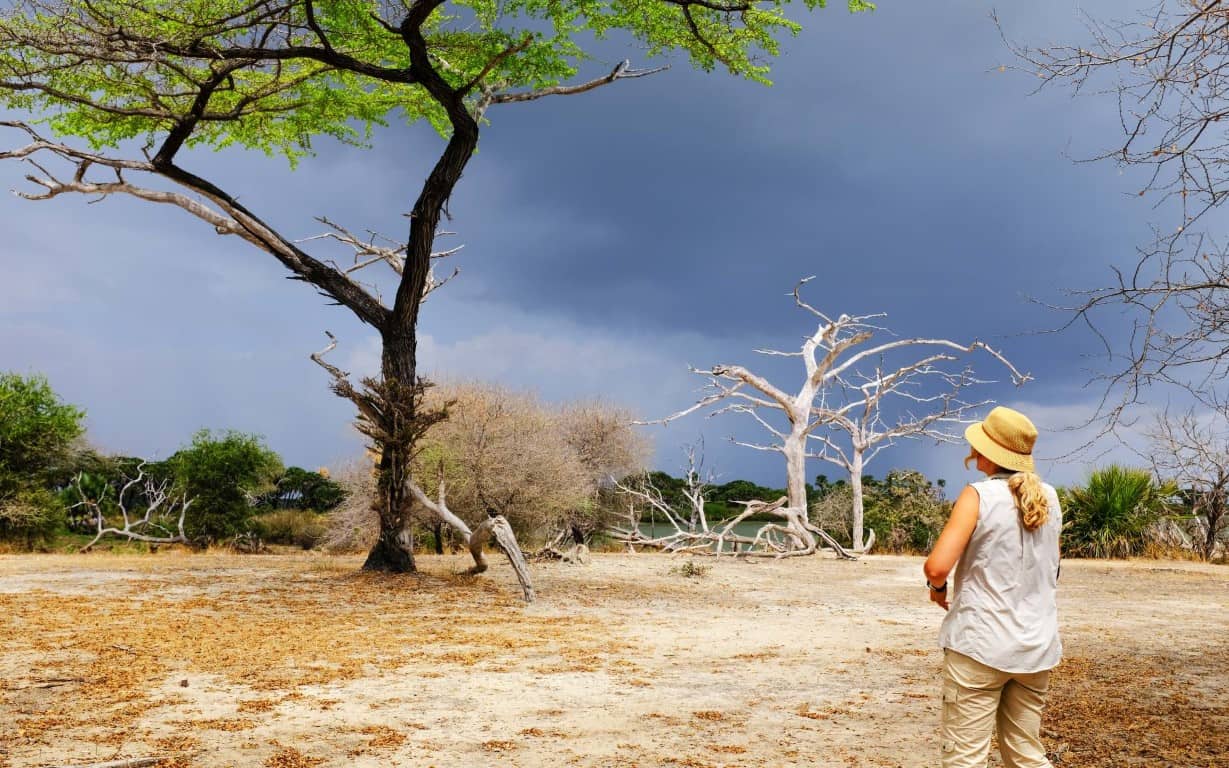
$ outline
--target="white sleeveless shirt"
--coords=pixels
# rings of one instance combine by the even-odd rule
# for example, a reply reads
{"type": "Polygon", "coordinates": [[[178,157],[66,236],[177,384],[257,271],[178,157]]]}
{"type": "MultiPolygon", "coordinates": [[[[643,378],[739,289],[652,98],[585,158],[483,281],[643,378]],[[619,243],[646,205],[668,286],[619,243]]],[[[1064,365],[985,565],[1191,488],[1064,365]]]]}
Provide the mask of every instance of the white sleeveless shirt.
{"type": "Polygon", "coordinates": [[[951,649],[998,670],[1013,673],[1030,673],[1053,669],[1061,659],[1062,647],[1058,632],[1056,594],[1059,560],[1059,536],[1062,524],[1060,507],[1054,487],[1042,483],[1049,506],[1048,522],[1033,531],[1025,530],[1004,473],[973,484],[980,498],[978,522],[958,564],[949,608],[940,628],[939,647],[951,649]]]}

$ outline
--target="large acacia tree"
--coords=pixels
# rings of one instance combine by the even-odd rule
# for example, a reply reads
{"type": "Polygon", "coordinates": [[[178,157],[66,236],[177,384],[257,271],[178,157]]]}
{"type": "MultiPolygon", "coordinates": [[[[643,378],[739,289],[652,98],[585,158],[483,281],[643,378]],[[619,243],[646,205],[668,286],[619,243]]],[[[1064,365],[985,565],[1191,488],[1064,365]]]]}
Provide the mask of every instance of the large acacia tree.
{"type": "MultiPolygon", "coordinates": [[[[765,58],[778,53],[777,38],[799,28],[784,15],[789,0],[15,0],[0,14],[0,106],[33,116],[29,122],[7,121],[2,125],[25,134],[25,144],[0,155],[33,163],[31,199],[45,199],[68,193],[105,196],[119,193],[178,207],[213,227],[218,234],[238,236],[280,261],[292,273],[378,331],[383,342],[381,375],[352,387],[344,373],[332,367],[334,390],[358,404],[360,426],[380,451],[377,504],[382,532],[364,567],[405,572],[415,568],[405,529],[413,490],[409,469],[418,437],[443,414],[424,408],[415,333],[424,296],[437,284],[431,275],[437,229],[451,194],[473,154],[490,107],[583,92],[655,71],[632,69],[626,61],[591,79],[580,77],[590,56],[588,41],[617,33],[633,40],[651,56],[679,51],[704,71],[721,67],[734,75],[767,82],[765,58]],[[355,265],[340,268],[318,253],[268,224],[253,204],[212,181],[184,155],[184,147],[236,147],[282,155],[293,164],[308,157],[320,136],[362,146],[375,126],[397,120],[429,122],[443,139],[443,150],[409,204],[409,233],[386,242],[360,238],[328,220],[331,237],[355,248],[355,265]],[[386,263],[398,276],[391,304],[356,279],[359,268],[386,263]]],[[[848,0],[851,12],[872,7],[863,0],[848,0]]],[[[824,4],[824,0],[801,0],[808,10],[824,4]]]]}

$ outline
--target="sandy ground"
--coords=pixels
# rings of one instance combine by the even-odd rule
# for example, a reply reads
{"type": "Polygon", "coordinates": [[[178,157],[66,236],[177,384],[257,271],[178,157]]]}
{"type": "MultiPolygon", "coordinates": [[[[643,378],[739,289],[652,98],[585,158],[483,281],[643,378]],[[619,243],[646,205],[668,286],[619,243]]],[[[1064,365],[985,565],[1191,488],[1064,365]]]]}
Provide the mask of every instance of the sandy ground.
{"type": "MultiPolygon", "coordinates": [[[[926,602],[918,558],[872,557],[851,563],[819,558],[763,563],[699,560],[713,569],[700,579],[678,574],[682,561],[657,555],[603,555],[588,566],[541,564],[534,569],[542,599],[531,607],[520,604],[510,570],[502,562],[484,577],[460,576],[465,560],[424,556],[420,576],[391,577],[357,573],[358,560],[317,555],[233,556],[162,553],[150,556],[0,556],[0,766],[6,768],[98,762],[132,756],[167,755],[164,766],[357,766],[937,766],[937,628],[942,611],[926,602]]],[[[1229,766],[1229,567],[1143,561],[1119,563],[1069,561],[1063,568],[1060,605],[1067,659],[1055,676],[1044,733],[1059,766],[1229,766]]]]}

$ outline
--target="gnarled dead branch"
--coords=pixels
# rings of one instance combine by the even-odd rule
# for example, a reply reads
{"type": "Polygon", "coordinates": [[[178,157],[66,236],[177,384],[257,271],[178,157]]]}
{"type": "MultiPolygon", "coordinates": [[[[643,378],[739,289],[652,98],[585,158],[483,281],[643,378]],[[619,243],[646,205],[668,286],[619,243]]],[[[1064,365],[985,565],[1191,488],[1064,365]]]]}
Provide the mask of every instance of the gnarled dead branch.
{"type": "Polygon", "coordinates": [[[135,541],[158,544],[188,543],[184,527],[186,514],[193,501],[185,493],[173,494],[172,480],[155,481],[145,473],[145,461],[137,467],[137,477],[126,480],[116,494],[115,510],[110,513],[113,519],[117,513],[123,521],[122,527],[109,526],[103,500],[90,498],[84,489],[81,475],[77,475],[70,484],[81,500],[69,508],[75,509],[84,508],[90,512],[96,527],[96,536],[79,551],[87,552],[105,536],[112,535],[135,541]],[[135,493],[140,493],[146,503],[144,513],[138,518],[128,508],[135,493]],[[174,529],[167,528],[166,522],[175,519],[174,529]],[[162,533],[148,533],[155,530],[162,533]]]}
{"type": "Polygon", "coordinates": [[[690,509],[678,510],[667,503],[660,490],[645,476],[634,482],[615,481],[615,486],[628,502],[625,523],[609,527],[609,533],[630,547],[643,546],[674,553],[682,552],[718,556],[725,554],[741,557],[768,557],[779,558],[814,554],[822,548],[829,548],[842,558],[856,559],[855,554],[844,548],[809,520],[806,507],[790,506],[786,495],[771,503],[757,500],[735,502],[745,506],[742,513],[720,523],[710,524],[704,509],[707,480],[701,475],[694,447],[688,449],[688,465],[683,493],[690,509]],[[736,527],[754,517],[778,517],[782,522],[763,522],[753,536],[737,533],[736,527]],[[667,525],[667,533],[658,536],[655,526],[645,535],[643,515],[647,509],[655,521],[659,515],[667,525]]]}

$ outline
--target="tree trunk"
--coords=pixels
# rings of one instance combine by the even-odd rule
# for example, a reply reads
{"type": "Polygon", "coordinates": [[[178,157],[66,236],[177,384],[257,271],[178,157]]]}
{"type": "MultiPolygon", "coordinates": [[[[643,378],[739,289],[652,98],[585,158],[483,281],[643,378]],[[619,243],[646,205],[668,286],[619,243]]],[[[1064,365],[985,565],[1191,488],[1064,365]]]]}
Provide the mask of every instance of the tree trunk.
{"type": "Polygon", "coordinates": [[[1225,503],[1215,499],[1205,510],[1205,517],[1207,524],[1207,530],[1201,548],[1204,561],[1211,561],[1216,552],[1218,535],[1225,512],[1225,503]]]}
{"type": "Polygon", "coordinates": [[[397,573],[410,573],[416,570],[412,549],[412,535],[409,528],[397,531],[384,527],[382,518],[381,533],[363,565],[363,570],[397,573]]]}
{"type": "MultiPolygon", "coordinates": [[[[381,447],[381,454],[377,469],[376,493],[373,506],[380,523],[380,533],[363,566],[363,570],[402,573],[414,572],[416,568],[412,548],[413,544],[409,515],[411,498],[406,491],[405,479],[410,475],[410,455],[405,449],[395,444],[387,444],[381,447]]],[[[385,333],[383,337],[382,373],[383,379],[408,383],[416,381],[416,343],[414,327],[410,327],[408,334],[385,333]]]]}
{"type": "MultiPolygon", "coordinates": [[[[442,4],[442,0],[426,0],[412,5],[399,30],[409,49],[411,71],[427,91],[446,110],[453,130],[445,149],[426,180],[412,209],[403,272],[392,309],[383,328],[382,374],[385,381],[399,384],[403,393],[417,384],[416,333],[418,318],[430,269],[432,247],[442,211],[477,145],[478,125],[466,106],[463,93],[452,88],[434,68],[430,60],[421,27],[433,10],[442,4]]],[[[382,446],[378,473],[376,510],[380,521],[380,536],[363,569],[408,572],[415,569],[409,533],[409,495],[407,491],[412,445],[395,441],[382,446]]],[[[403,416],[411,421],[414,415],[411,408],[403,416]]],[[[404,424],[388,425],[394,431],[404,428],[404,424]]]]}
{"type": "Polygon", "coordinates": [[[863,549],[864,520],[864,502],[862,477],[863,467],[863,453],[861,449],[853,448],[850,466],[850,479],[852,495],[851,542],[853,551],[859,551],[863,549]]]}
{"type": "Polygon", "coordinates": [[[444,532],[444,528],[443,523],[437,520],[432,525],[432,530],[434,538],[434,550],[437,555],[441,555],[444,554],[443,540],[444,532]]]}
{"type": "Polygon", "coordinates": [[[806,488],[806,447],[805,422],[801,421],[796,424],[783,443],[783,452],[786,458],[787,468],[787,484],[788,506],[806,511],[808,507],[806,488]]]}

